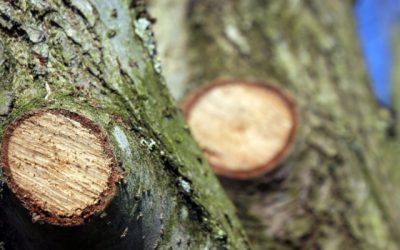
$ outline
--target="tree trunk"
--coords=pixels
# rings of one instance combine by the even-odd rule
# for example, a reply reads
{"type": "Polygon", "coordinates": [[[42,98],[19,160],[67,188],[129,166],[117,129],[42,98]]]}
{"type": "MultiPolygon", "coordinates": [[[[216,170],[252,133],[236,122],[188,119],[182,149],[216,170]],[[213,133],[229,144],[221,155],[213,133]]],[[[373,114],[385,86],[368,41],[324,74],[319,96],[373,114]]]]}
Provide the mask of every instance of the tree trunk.
{"type": "MultiPolygon", "coordinates": [[[[3,172],[0,171],[0,248],[13,249],[245,249],[249,247],[233,206],[225,195],[190,134],[182,116],[162,80],[151,28],[151,21],[140,1],[88,1],[84,0],[52,1],[22,0],[22,1],[0,1],[0,108],[3,172]],[[54,211],[63,211],[73,205],[71,199],[37,196],[36,192],[59,194],[68,191],[78,203],[95,189],[104,171],[112,171],[106,184],[110,187],[97,198],[96,203],[82,210],[56,215],[54,211]],[[65,178],[65,173],[54,173],[73,162],[84,162],[91,156],[96,163],[98,174],[84,175],[83,166],[78,164],[70,172],[83,180],[65,178]],[[28,174],[44,176],[53,180],[41,183],[27,177],[28,174]],[[48,162],[53,158],[59,160],[54,170],[48,162]],[[53,184],[54,189],[40,189],[41,185],[53,184]],[[76,152],[73,158],[65,160],[60,157],[70,157],[70,152],[76,152]],[[44,138],[53,138],[45,143],[37,144],[44,138]],[[57,207],[58,202],[67,208],[57,207]],[[37,169],[29,168],[36,163],[37,169]]],[[[94,163],[86,168],[93,172],[94,163]]]]}
{"type": "Polygon", "coordinates": [[[355,33],[352,11],[352,1],[324,1],[312,0],[294,1],[282,0],[268,1],[224,0],[220,1],[204,0],[191,1],[165,0],[151,0],[150,12],[157,20],[155,30],[167,82],[174,96],[179,100],[198,87],[220,78],[251,80],[270,82],[291,91],[297,103],[300,118],[295,145],[289,157],[273,172],[252,180],[242,181],[221,178],[223,185],[236,205],[251,242],[258,249],[399,249],[399,200],[396,191],[399,187],[395,159],[398,154],[387,133],[390,126],[390,116],[387,110],[378,106],[372,94],[355,33]]]}

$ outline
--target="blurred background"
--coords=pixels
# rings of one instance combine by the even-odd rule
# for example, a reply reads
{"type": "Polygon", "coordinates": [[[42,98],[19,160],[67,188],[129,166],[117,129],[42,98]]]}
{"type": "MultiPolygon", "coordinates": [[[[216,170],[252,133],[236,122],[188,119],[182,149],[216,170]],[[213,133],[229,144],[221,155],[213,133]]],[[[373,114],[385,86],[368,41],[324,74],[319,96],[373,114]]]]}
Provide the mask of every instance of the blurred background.
{"type": "Polygon", "coordinates": [[[400,0],[357,0],[354,10],[357,21],[357,30],[361,40],[361,44],[372,83],[374,92],[380,103],[389,106],[396,104],[397,100],[394,100],[393,94],[400,81],[400,72],[396,72],[398,67],[400,67],[400,0]]]}

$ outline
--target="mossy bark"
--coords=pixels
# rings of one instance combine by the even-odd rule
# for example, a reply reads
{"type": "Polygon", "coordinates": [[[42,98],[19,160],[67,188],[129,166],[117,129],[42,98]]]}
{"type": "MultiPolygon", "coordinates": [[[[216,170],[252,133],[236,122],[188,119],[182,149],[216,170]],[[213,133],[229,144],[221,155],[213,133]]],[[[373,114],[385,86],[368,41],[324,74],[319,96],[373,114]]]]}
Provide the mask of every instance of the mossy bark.
{"type": "Polygon", "coordinates": [[[393,174],[399,172],[394,163],[394,151],[387,132],[391,125],[389,112],[378,105],[371,91],[355,31],[352,10],[353,1],[287,0],[262,1],[254,0],[199,0],[195,1],[161,0],[151,0],[150,12],[157,20],[156,33],[168,85],[176,98],[180,100],[190,91],[217,78],[238,78],[270,82],[291,91],[297,102],[300,119],[295,146],[290,156],[274,172],[256,179],[242,182],[225,179],[220,179],[238,208],[240,216],[252,242],[256,249],[399,249],[399,198],[396,191],[400,183],[393,174]],[[172,8],[175,18],[170,18],[169,13],[172,8]]]}
{"type": "Polygon", "coordinates": [[[114,152],[124,177],[118,185],[116,195],[103,213],[92,218],[82,226],[72,227],[54,226],[34,221],[35,217],[26,211],[5,184],[0,171],[0,248],[11,249],[157,249],[245,249],[249,247],[240,224],[236,218],[233,206],[227,198],[191,136],[182,115],[167,90],[161,76],[151,29],[151,22],[140,1],[110,0],[78,0],[60,1],[22,0],[18,1],[0,1],[0,132],[4,133],[4,128],[17,116],[38,108],[60,108],[79,113],[89,118],[105,129],[114,147],[114,152]]]}

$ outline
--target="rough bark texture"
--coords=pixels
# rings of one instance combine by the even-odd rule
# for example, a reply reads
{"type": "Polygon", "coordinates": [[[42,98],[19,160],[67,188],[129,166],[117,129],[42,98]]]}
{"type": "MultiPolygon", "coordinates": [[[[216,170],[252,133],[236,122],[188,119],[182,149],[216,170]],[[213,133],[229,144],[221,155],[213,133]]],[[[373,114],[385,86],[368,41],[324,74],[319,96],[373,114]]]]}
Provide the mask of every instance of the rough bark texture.
{"type": "Polygon", "coordinates": [[[394,151],[387,134],[390,123],[390,116],[388,111],[378,106],[371,92],[355,32],[352,14],[352,1],[288,0],[263,1],[257,0],[199,0],[195,1],[161,0],[152,0],[150,12],[157,20],[156,33],[168,85],[176,98],[180,100],[192,90],[217,78],[238,78],[269,81],[290,90],[296,98],[300,117],[300,123],[295,146],[291,155],[275,172],[253,180],[240,182],[226,179],[220,179],[239,209],[239,214],[256,249],[399,249],[399,203],[397,195],[398,184],[393,155],[394,151]],[[175,18],[170,18],[171,9],[175,18]]]}
{"type": "Polygon", "coordinates": [[[240,225],[234,214],[234,208],[225,195],[192,138],[182,116],[168,92],[161,78],[150,21],[140,1],[114,0],[68,0],[64,1],[20,0],[16,1],[0,1],[0,133],[17,116],[39,108],[62,108],[84,115],[105,129],[114,147],[114,153],[124,176],[117,188],[116,195],[103,213],[92,218],[83,225],[76,227],[61,227],[35,222],[35,215],[29,215],[5,184],[0,171],[0,248],[15,249],[245,249],[249,247],[240,225]]]}

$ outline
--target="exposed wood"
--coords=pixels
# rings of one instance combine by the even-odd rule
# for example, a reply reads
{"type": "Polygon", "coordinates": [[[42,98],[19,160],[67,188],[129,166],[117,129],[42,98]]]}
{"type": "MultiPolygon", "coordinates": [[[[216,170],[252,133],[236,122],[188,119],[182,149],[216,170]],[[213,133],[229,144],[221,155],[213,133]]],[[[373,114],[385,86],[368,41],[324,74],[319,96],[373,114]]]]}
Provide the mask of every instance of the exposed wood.
{"type": "Polygon", "coordinates": [[[208,160],[218,174],[235,178],[251,178],[272,170],[287,154],[293,141],[296,127],[296,108],[292,100],[276,87],[266,85],[261,83],[245,82],[238,80],[219,80],[189,94],[183,104],[183,109],[194,137],[198,141],[208,160]]]}
{"type": "Polygon", "coordinates": [[[7,184],[17,196],[32,215],[33,219],[37,221],[43,220],[52,224],[71,225],[81,224],[91,215],[102,212],[114,194],[119,174],[116,169],[116,161],[109,141],[104,131],[90,120],[76,113],[71,113],[65,110],[41,110],[23,115],[7,127],[2,139],[2,165],[7,184]]]}

